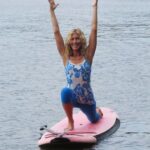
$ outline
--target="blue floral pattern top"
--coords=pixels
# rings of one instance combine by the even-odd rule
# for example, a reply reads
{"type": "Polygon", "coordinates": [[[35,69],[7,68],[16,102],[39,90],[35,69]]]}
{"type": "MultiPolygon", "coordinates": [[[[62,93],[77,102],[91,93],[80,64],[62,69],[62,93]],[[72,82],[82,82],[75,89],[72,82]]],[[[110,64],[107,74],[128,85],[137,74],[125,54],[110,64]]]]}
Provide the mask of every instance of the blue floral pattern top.
{"type": "Polygon", "coordinates": [[[90,85],[91,66],[91,65],[85,58],[84,61],[80,64],[74,64],[70,62],[70,59],[68,62],[65,68],[65,71],[67,80],[68,88],[71,88],[73,91],[74,95],[76,98],[78,102],[78,103],[82,104],[86,104],[90,105],[95,104],[95,101],[91,86],[90,85]]]}

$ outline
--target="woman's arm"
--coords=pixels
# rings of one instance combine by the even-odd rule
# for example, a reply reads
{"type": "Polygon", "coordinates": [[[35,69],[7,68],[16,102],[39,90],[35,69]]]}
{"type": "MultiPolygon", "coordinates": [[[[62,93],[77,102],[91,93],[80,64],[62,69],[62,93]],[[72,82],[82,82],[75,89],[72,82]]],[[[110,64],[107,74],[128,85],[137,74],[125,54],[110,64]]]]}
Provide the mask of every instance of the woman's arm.
{"type": "Polygon", "coordinates": [[[59,4],[56,5],[54,1],[55,0],[48,0],[50,4],[50,13],[52,25],[55,38],[56,42],[57,48],[61,56],[63,57],[65,50],[64,41],[60,32],[58,22],[54,11],[58,5],[59,4]]]}
{"type": "Polygon", "coordinates": [[[89,63],[92,63],[93,57],[95,53],[97,42],[97,12],[98,0],[92,0],[92,20],[91,31],[89,39],[89,44],[87,48],[86,55],[87,59],[91,62],[89,63]]]}

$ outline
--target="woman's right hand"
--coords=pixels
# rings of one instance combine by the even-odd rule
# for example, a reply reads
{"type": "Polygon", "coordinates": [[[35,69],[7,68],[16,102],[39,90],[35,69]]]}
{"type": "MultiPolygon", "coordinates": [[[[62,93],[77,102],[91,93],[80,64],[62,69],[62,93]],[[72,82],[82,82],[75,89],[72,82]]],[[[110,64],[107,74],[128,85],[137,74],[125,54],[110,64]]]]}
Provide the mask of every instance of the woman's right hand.
{"type": "Polygon", "coordinates": [[[56,7],[60,4],[55,4],[54,0],[48,0],[50,5],[50,7],[52,10],[56,9],[56,7]]]}
{"type": "Polygon", "coordinates": [[[92,0],[92,6],[97,6],[98,2],[98,0],[92,0]]]}

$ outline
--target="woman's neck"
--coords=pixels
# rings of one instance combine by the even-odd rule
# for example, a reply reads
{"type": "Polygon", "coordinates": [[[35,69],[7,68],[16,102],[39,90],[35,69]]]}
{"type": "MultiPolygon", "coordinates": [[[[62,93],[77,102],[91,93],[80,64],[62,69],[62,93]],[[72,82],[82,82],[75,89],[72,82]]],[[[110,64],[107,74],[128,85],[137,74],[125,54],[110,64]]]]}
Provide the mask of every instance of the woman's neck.
{"type": "Polygon", "coordinates": [[[73,56],[71,57],[78,57],[82,55],[77,51],[73,51],[73,56]]]}

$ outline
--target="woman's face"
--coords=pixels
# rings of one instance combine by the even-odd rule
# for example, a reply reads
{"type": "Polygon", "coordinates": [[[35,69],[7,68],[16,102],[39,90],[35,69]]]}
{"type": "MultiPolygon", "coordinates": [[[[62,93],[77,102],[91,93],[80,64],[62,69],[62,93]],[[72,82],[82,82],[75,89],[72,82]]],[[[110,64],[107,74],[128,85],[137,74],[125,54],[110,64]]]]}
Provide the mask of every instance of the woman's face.
{"type": "Polygon", "coordinates": [[[81,45],[81,41],[79,35],[77,33],[73,33],[70,40],[70,45],[73,51],[78,51],[80,49],[81,45]]]}

